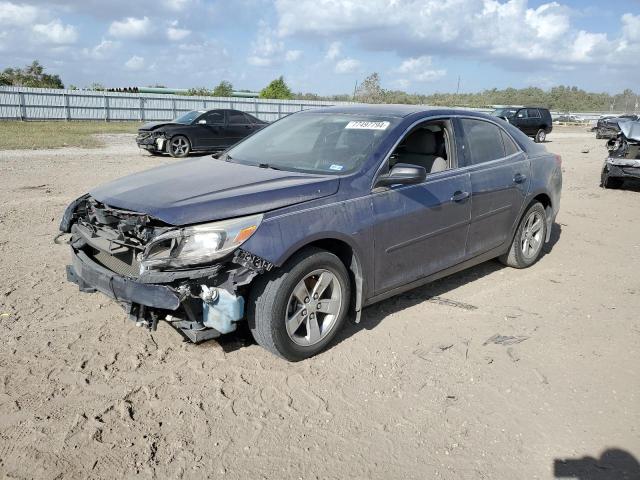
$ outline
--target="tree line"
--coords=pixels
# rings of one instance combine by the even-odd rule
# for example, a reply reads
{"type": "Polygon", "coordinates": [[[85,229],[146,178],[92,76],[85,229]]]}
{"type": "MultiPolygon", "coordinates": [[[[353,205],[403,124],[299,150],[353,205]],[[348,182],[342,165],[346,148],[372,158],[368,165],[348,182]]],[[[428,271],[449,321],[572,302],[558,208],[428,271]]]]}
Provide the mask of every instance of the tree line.
{"type": "MultiPolygon", "coordinates": [[[[438,93],[428,94],[408,93],[401,90],[384,89],[381,85],[380,75],[372,73],[360,82],[353,94],[341,94],[324,96],[313,93],[294,93],[281,75],[272,81],[259,92],[260,98],[273,99],[320,100],[333,101],[356,101],[366,103],[420,104],[436,106],[485,107],[497,105],[521,105],[542,106],[559,112],[620,111],[630,112],[639,110],[640,96],[629,89],[617,94],[588,92],[575,86],[556,86],[546,90],[536,87],[496,89],[491,89],[470,93],[438,93]]],[[[0,74],[0,85],[52,88],[64,88],[62,81],[58,75],[46,73],[44,68],[37,60],[22,68],[5,68],[0,74]]],[[[229,97],[235,91],[231,82],[224,80],[212,88],[202,87],[189,89],[185,95],[229,97]]],[[[101,84],[95,82],[86,88],[104,90],[101,84]]],[[[238,90],[243,93],[249,90],[238,90]]]]}

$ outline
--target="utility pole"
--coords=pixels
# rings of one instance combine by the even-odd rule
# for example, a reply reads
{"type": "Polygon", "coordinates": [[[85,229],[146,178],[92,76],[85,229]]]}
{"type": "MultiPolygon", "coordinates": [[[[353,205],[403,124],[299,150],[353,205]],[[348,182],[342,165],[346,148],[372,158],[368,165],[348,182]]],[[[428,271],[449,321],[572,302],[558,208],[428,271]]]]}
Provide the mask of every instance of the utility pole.
{"type": "Polygon", "coordinates": [[[457,85],[456,94],[457,96],[459,93],[460,87],[460,83],[461,79],[460,75],[458,75],[457,85]]]}
{"type": "Polygon", "coordinates": [[[355,102],[357,88],[358,84],[358,83],[357,79],[355,82],[353,94],[353,99],[355,102]]]}

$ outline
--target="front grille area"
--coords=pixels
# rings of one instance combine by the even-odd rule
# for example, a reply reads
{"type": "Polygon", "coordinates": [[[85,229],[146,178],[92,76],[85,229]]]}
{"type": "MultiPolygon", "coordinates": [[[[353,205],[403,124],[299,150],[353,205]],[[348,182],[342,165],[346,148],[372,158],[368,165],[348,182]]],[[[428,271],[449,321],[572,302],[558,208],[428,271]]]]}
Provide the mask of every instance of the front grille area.
{"type": "Polygon", "coordinates": [[[94,260],[96,261],[106,268],[120,275],[132,278],[137,278],[139,275],[140,264],[135,257],[133,251],[129,251],[124,253],[112,255],[106,252],[98,250],[93,256],[94,260]]]}

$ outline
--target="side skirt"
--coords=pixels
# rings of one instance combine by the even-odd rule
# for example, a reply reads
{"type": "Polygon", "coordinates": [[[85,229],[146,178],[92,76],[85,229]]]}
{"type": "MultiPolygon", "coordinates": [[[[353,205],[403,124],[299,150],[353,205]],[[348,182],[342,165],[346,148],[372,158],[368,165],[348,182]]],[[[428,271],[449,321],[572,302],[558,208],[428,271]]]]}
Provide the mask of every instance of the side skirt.
{"type": "Polygon", "coordinates": [[[409,283],[374,296],[365,301],[363,307],[369,306],[399,294],[453,274],[497,257],[503,254],[508,250],[502,245],[480,255],[448,268],[409,283]]]}

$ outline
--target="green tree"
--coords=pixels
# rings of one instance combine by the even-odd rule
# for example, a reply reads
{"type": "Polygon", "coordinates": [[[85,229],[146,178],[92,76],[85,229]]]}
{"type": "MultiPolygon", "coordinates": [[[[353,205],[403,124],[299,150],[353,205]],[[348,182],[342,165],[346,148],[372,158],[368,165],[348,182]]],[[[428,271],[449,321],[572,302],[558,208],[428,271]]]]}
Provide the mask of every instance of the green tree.
{"type": "Polygon", "coordinates": [[[213,92],[213,96],[220,97],[231,97],[233,93],[233,85],[228,81],[223,80],[214,88],[213,92]]]}
{"type": "Polygon", "coordinates": [[[282,75],[280,77],[272,81],[268,86],[261,90],[260,94],[260,98],[273,99],[292,99],[293,95],[290,89],[284,79],[282,75]]]}
{"type": "Polygon", "coordinates": [[[363,80],[363,81],[357,88],[355,96],[356,100],[365,103],[385,103],[385,92],[381,87],[379,74],[374,72],[363,80]]]}
{"type": "Polygon", "coordinates": [[[211,96],[212,94],[211,90],[208,89],[204,87],[198,87],[196,88],[191,88],[183,95],[192,96],[211,96]]]}
{"type": "Polygon", "coordinates": [[[0,75],[0,85],[48,88],[65,88],[59,76],[45,73],[44,68],[36,59],[32,63],[24,68],[6,68],[0,75]]]}

